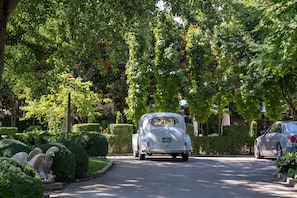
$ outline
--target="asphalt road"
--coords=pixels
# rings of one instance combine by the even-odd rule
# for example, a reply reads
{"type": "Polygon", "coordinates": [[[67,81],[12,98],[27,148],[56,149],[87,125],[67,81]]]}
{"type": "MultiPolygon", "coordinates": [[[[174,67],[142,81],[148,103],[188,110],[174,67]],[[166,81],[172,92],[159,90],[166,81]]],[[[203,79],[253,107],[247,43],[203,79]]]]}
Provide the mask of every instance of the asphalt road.
{"type": "Polygon", "coordinates": [[[257,160],[251,157],[190,157],[188,162],[184,162],[180,159],[173,160],[169,157],[147,157],[146,160],[140,161],[132,157],[109,157],[114,163],[112,168],[102,176],[86,182],[76,183],[71,184],[61,191],[50,195],[50,197],[79,197],[90,198],[95,197],[146,198],[181,198],[185,197],[190,198],[285,198],[297,198],[297,192],[291,187],[287,186],[277,178],[272,175],[277,172],[275,161],[265,159],[261,160],[257,160]]]}

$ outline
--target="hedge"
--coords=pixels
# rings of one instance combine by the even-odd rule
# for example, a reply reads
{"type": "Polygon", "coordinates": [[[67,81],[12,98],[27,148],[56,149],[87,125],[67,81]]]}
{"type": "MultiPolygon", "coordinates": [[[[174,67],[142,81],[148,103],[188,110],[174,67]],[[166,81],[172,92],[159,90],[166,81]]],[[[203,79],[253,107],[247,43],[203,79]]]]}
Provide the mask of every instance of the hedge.
{"type": "Polygon", "coordinates": [[[132,144],[133,125],[131,124],[110,124],[109,128],[111,133],[109,140],[110,150],[111,152],[115,153],[119,153],[132,152],[131,144],[132,144]]]}
{"type": "Polygon", "coordinates": [[[229,127],[224,127],[225,135],[221,136],[217,136],[213,137],[209,136],[195,137],[193,131],[193,125],[187,125],[187,132],[191,137],[192,146],[194,155],[228,155],[247,154],[251,154],[252,152],[255,137],[248,137],[248,131],[246,127],[242,125],[232,125],[229,127]],[[246,153],[243,149],[244,147],[248,148],[250,152],[246,153]]]}
{"type": "Polygon", "coordinates": [[[5,135],[12,136],[18,132],[18,128],[16,127],[0,127],[0,138],[1,136],[1,135],[5,135]]]}
{"type": "Polygon", "coordinates": [[[72,126],[72,131],[75,132],[91,131],[101,132],[100,128],[100,124],[98,123],[85,123],[81,124],[76,124],[72,126]]]}

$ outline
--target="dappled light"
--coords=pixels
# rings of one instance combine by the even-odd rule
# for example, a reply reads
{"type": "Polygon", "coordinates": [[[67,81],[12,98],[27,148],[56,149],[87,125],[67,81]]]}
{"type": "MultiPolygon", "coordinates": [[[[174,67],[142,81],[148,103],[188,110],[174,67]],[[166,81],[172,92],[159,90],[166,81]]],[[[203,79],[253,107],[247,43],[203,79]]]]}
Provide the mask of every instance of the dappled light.
{"type": "MultiPolygon", "coordinates": [[[[92,191],[92,197],[149,197],[153,198],[186,197],[192,197],[199,192],[200,197],[228,197],[249,198],[254,197],[287,198],[296,197],[296,193],[292,189],[281,183],[281,181],[272,175],[276,172],[275,161],[271,160],[256,160],[253,158],[238,158],[240,157],[231,158],[191,157],[187,163],[177,159],[172,159],[171,156],[149,156],[146,160],[142,161],[131,157],[111,157],[114,162],[113,168],[103,176],[84,183],[76,184],[70,184],[77,187],[66,188],[58,197],[86,197],[92,191]],[[72,193],[67,192],[72,190],[72,193]]],[[[55,195],[50,196],[55,198],[55,195]]]]}

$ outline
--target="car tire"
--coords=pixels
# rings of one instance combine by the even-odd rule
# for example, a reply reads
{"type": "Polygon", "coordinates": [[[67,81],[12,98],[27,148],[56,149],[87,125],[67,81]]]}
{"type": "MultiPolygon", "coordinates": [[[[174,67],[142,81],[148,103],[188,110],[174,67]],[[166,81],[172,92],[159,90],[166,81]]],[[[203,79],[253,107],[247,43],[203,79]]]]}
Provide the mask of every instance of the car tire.
{"type": "Polygon", "coordinates": [[[279,142],[276,147],[276,152],[277,156],[276,154],[277,159],[278,159],[283,155],[282,148],[279,142]]]}
{"type": "Polygon", "coordinates": [[[139,160],[145,160],[145,154],[139,154],[139,160]]]}
{"type": "Polygon", "coordinates": [[[133,153],[134,158],[135,157],[139,157],[139,152],[134,150],[133,153]]]}
{"type": "Polygon", "coordinates": [[[256,159],[262,159],[263,157],[260,152],[259,146],[256,144],[254,146],[254,155],[256,159]]]}
{"type": "Polygon", "coordinates": [[[188,161],[189,155],[190,154],[182,154],[182,160],[184,161],[188,161]]]}

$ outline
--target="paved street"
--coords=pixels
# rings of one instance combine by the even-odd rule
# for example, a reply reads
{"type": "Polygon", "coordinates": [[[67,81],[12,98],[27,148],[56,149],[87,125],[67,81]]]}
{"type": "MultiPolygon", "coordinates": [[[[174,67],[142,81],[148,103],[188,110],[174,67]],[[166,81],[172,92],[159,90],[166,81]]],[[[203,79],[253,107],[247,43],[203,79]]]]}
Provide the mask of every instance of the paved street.
{"type": "Polygon", "coordinates": [[[108,157],[115,162],[113,167],[106,173],[102,176],[85,182],[70,184],[61,192],[50,195],[50,197],[110,197],[133,198],[145,197],[156,198],[171,198],[176,197],[180,198],[185,197],[215,198],[220,197],[225,198],[297,198],[297,192],[291,187],[287,186],[273,175],[277,171],[274,160],[257,160],[251,157],[215,157],[191,157],[188,162],[183,162],[181,159],[173,160],[169,157],[164,157],[160,158],[154,157],[147,157],[145,161],[140,161],[132,157],[108,157]]]}

